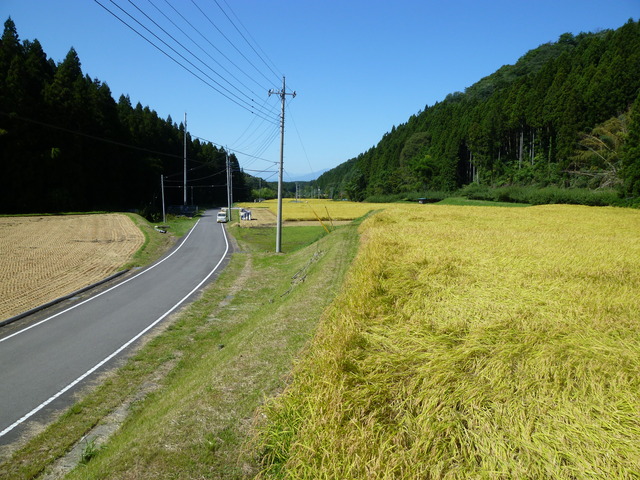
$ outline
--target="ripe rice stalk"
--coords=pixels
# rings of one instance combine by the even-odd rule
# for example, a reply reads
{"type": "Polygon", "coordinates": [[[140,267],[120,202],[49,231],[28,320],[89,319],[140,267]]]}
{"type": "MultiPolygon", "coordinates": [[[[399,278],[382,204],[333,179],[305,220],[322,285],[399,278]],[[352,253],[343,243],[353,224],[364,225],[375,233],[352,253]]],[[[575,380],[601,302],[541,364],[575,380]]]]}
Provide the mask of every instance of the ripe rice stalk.
{"type": "MultiPolygon", "coordinates": [[[[322,221],[338,221],[353,220],[361,217],[373,210],[383,208],[387,205],[344,201],[335,201],[324,199],[306,199],[299,201],[294,201],[290,199],[284,199],[282,206],[282,216],[284,221],[316,221],[318,216],[322,221]],[[326,211],[326,216],[322,211],[326,211]]],[[[275,214],[277,214],[277,200],[268,200],[260,203],[260,207],[267,207],[275,214]]],[[[256,204],[250,203],[244,203],[238,205],[247,209],[256,208],[256,204]]]]}
{"type": "Polygon", "coordinates": [[[268,419],[261,432],[270,453],[264,457],[264,478],[634,478],[640,471],[640,295],[640,211],[572,206],[545,206],[522,209],[505,209],[432,206],[395,206],[367,219],[361,226],[362,246],[342,294],[327,312],[306,358],[297,366],[292,383],[278,399],[264,407],[268,419]],[[286,431],[286,442],[276,441],[286,431]]]}

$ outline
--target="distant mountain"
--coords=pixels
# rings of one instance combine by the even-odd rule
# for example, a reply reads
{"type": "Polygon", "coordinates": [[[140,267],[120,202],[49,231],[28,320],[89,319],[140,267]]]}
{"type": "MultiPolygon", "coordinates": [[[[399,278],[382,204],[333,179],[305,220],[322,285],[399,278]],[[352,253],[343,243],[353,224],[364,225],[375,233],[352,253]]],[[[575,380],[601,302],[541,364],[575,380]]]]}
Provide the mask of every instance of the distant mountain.
{"type": "Polygon", "coordinates": [[[330,169],[324,169],[322,170],[305,174],[291,174],[286,176],[286,181],[290,181],[294,182],[299,181],[299,182],[306,181],[311,181],[315,180],[324,173],[330,169]]]}
{"type": "Polygon", "coordinates": [[[442,101],[427,107],[384,135],[377,145],[320,176],[315,184],[324,191],[356,200],[405,192],[452,191],[471,183],[494,186],[515,185],[581,187],[594,188],[617,187],[628,197],[640,197],[640,22],[630,20],[620,28],[596,33],[562,34],[556,43],[545,44],[524,54],[514,65],[505,65],[462,92],[451,93],[442,101]]]}

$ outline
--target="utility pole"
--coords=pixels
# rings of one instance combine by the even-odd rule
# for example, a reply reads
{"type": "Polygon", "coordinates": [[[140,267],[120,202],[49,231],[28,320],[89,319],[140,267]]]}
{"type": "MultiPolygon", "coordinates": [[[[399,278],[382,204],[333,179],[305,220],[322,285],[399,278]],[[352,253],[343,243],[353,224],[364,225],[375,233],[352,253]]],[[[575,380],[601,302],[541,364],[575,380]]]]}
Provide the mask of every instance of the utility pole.
{"type": "Polygon", "coordinates": [[[227,188],[227,220],[231,222],[231,209],[233,200],[232,199],[232,175],[230,162],[230,158],[228,152],[228,147],[225,151],[226,158],[227,188]]]}
{"type": "Polygon", "coordinates": [[[278,181],[278,196],[277,219],[276,244],[276,253],[281,253],[282,223],[282,190],[283,168],[284,144],[285,106],[285,99],[286,95],[292,95],[293,99],[296,95],[296,92],[288,93],[286,91],[285,77],[283,75],[283,83],[282,90],[278,91],[273,89],[268,90],[269,96],[276,94],[281,97],[281,132],[280,153],[280,157],[278,181]]]}
{"type": "Polygon", "coordinates": [[[185,111],[184,116],[184,172],[184,176],[183,203],[186,207],[187,203],[187,114],[185,111]]]}
{"type": "Polygon", "coordinates": [[[164,175],[161,175],[161,190],[162,206],[163,224],[166,223],[165,205],[164,190],[164,175]]]}

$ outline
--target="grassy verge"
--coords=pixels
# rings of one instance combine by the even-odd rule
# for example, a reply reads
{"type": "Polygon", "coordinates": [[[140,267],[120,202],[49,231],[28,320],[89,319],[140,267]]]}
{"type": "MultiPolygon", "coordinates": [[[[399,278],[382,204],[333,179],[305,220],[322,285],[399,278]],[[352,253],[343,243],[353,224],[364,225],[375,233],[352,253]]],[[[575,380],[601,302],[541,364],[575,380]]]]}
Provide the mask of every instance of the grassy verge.
{"type": "MultiPolygon", "coordinates": [[[[243,247],[253,252],[273,252],[275,248],[276,227],[246,228],[238,227],[236,223],[236,226],[231,227],[234,236],[243,247]]],[[[291,253],[309,244],[309,240],[316,241],[323,237],[326,233],[325,229],[321,226],[301,226],[299,227],[286,227],[282,229],[282,245],[283,253],[291,253]]]]}
{"type": "Polygon", "coordinates": [[[505,207],[527,207],[532,205],[525,203],[505,202],[501,202],[489,200],[482,200],[472,199],[464,197],[447,197],[441,201],[437,202],[437,205],[444,205],[467,206],[482,206],[505,207]]]}
{"type": "Polygon", "coordinates": [[[175,243],[177,239],[183,236],[191,229],[198,219],[198,216],[192,218],[186,217],[167,216],[167,223],[151,223],[141,216],[137,214],[127,213],[127,215],[143,233],[145,237],[145,241],[142,247],[134,254],[132,258],[122,269],[126,269],[143,266],[152,263],[159,258],[175,243]],[[167,232],[162,233],[155,229],[156,226],[160,227],[167,232]]]}
{"type": "Polygon", "coordinates": [[[239,238],[243,252],[234,254],[227,268],[199,299],[177,316],[164,331],[149,341],[119,368],[41,434],[30,441],[0,467],[0,479],[32,479],[52,470],[56,460],[64,456],[85,436],[85,446],[77,459],[85,461],[68,474],[68,478],[245,478],[257,471],[256,453],[246,444],[251,436],[255,410],[264,400],[282,389],[293,361],[313,333],[321,313],[336,293],[357,247],[358,238],[355,225],[338,229],[317,241],[316,231],[306,229],[308,245],[286,255],[255,252],[251,238],[239,238]],[[108,415],[128,404],[126,420],[107,442],[92,439],[94,428],[106,422],[108,415]]]}
{"type": "Polygon", "coordinates": [[[363,243],[341,293],[325,315],[317,333],[284,393],[264,407],[266,418],[261,439],[264,469],[260,478],[279,479],[356,478],[495,479],[528,478],[547,479],[637,478],[640,474],[640,296],[640,212],[628,209],[573,206],[543,206],[507,209],[424,205],[421,209],[393,206],[366,221],[361,228],[363,243]]]}
{"type": "Polygon", "coordinates": [[[504,202],[526,203],[535,205],[552,204],[573,204],[593,206],[624,205],[624,201],[619,196],[616,190],[595,190],[584,188],[539,187],[512,186],[492,188],[486,185],[470,184],[459,190],[458,195],[462,195],[471,199],[504,202]]]}

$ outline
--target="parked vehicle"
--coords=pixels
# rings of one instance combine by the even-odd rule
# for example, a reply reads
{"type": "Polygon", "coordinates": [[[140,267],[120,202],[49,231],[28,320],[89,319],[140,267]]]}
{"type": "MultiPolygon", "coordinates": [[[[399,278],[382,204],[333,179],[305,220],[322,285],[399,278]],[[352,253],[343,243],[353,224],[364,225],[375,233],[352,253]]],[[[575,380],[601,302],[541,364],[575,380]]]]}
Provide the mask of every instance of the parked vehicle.
{"type": "Polygon", "coordinates": [[[225,223],[228,221],[227,212],[225,211],[221,211],[217,213],[217,222],[220,223],[225,223]]]}

